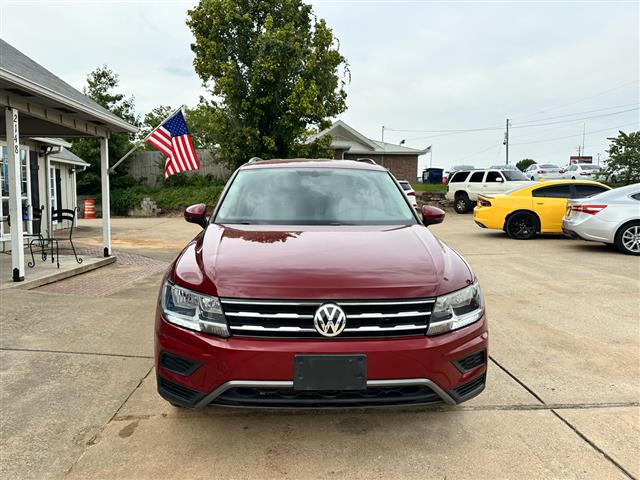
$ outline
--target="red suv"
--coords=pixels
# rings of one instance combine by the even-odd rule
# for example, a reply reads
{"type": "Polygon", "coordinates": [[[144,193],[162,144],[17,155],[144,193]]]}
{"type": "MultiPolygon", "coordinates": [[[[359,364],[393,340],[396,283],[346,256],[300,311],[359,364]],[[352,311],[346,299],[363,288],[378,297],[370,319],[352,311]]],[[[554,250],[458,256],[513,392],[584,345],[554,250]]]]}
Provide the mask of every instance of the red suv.
{"type": "Polygon", "coordinates": [[[419,218],[393,176],[381,166],[356,161],[298,160],[251,161],[235,171],[209,220],[204,203],[186,209],[185,219],[204,228],[176,258],[163,282],[157,309],[155,333],[157,383],[159,394],[175,406],[199,408],[211,405],[262,407],[350,407],[441,403],[458,404],[483,391],[487,366],[487,325],[482,294],[472,270],[460,255],[431,234],[426,226],[443,221],[444,211],[424,205],[419,218]]]}

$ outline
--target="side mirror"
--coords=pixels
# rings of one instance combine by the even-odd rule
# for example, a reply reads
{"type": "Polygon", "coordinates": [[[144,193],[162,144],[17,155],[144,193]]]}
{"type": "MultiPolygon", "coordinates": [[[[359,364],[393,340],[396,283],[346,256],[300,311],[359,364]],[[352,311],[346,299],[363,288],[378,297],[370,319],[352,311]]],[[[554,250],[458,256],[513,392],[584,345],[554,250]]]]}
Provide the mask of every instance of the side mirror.
{"type": "Polygon", "coordinates": [[[208,221],[206,214],[207,208],[206,204],[198,204],[192,205],[186,208],[184,212],[184,216],[185,220],[189,223],[194,223],[200,225],[203,229],[206,228],[208,221]]]}
{"type": "Polygon", "coordinates": [[[445,212],[441,209],[433,206],[427,205],[423,205],[421,208],[421,212],[423,224],[426,226],[442,223],[445,216],[445,212]]]}

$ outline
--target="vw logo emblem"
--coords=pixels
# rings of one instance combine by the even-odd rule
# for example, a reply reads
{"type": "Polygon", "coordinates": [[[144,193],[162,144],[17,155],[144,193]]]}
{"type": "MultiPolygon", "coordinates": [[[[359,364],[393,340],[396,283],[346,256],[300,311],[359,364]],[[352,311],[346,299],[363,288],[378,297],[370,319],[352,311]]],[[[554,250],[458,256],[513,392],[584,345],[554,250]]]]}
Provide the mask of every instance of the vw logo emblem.
{"type": "Polygon", "coordinates": [[[338,305],[331,303],[327,303],[320,306],[316,311],[314,315],[314,325],[316,330],[322,335],[328,337],[333,337],[339,335],[344,329],[346,325],[346,315],[342,309],[338,305]]]}

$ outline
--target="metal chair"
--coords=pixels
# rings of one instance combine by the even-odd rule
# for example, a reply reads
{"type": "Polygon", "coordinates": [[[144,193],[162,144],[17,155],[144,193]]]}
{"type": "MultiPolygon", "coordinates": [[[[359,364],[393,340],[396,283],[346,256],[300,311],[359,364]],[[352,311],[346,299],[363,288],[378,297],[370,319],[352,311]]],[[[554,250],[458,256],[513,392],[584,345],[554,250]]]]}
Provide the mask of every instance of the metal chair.
{"type": "MultiPolygon", "coordinates": [[[[47,248],[51,249],[50,250],[52,264],[57,259],[55,258],[53,248],[55,244],[57,253],[59,249],[58,240],[54,238],[45,238],[42,234],[42,213],[46,207],[42,206],[38,209],[33,210],[32,229],[32,233],[22,235],[25,237],[35,237],[28,243],[31,259],[28,263],[29,268],[33,268],[35,265],[35,259],[33,251],[33,244],[40,244],[40,254],[43,261],[47,261],[47,248]]],[[[59,267],[59,258],[58,260],[58,269],[59,267]]]]}
{"type": "MultiPolygon", "coordinates": [[[[79,265],[83,262],[82,258],[78,257],[72,238],[76,220],[79,210],[78,206],[73,209],[52,209],[51,214],[51,220],[61,222],[65,221],[69,221],[71,225],[70,224],[69,233],[68,239],[76,261],[79,265]]],[[[59,238],[58,238],[57,241],[64,240],[59,238]]]]}

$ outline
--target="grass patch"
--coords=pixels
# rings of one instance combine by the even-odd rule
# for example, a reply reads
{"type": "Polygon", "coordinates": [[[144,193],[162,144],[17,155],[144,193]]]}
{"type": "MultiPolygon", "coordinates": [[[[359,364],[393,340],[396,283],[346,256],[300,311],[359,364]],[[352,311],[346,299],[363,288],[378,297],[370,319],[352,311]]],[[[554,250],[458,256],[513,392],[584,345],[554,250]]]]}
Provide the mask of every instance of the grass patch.
{"type": "Polygon", "coordinates": [[[446,192],[447,184],[431,184],[417,183],[412,185],[413,189],[417,192],[446,192]]]}

